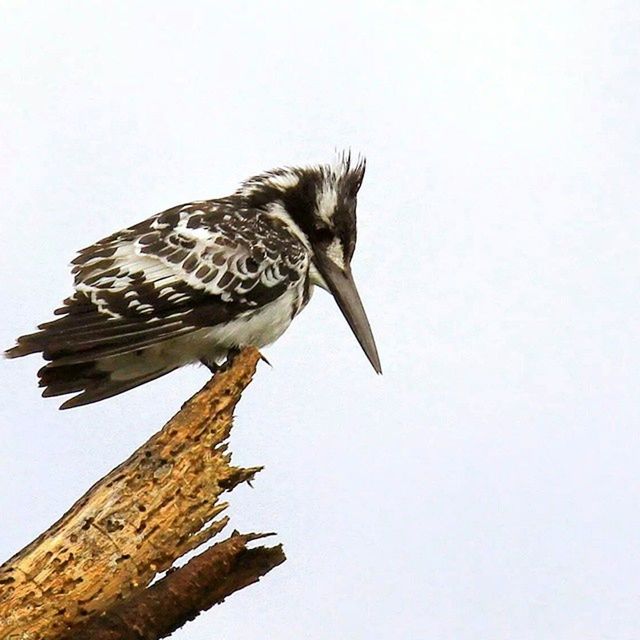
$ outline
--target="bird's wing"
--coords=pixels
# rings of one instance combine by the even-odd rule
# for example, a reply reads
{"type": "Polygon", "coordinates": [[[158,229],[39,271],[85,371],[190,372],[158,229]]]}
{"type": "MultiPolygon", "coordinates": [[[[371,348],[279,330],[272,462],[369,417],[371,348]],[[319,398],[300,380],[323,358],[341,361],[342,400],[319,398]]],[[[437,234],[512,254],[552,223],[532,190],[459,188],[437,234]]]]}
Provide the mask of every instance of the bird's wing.
{"type": "Polygon", "coordinates": [[[161,341],[234,319],[274,300],[305,277],[309,267],[308,253],[303,243],[291,233],[285,224],[268,216],[265,211],[244,209],[232,200],[214,200],[194,203],[173,208],[106,238],[82,250],[72,263],[75,280],[75,292],[56,313],[60,318],[40,326],[41,331],[19,339],[18,346],[6,353],[12,358],[41,350],[46,359],[54,360],[56,365],[73,364],[139,350],[161,341]]]}

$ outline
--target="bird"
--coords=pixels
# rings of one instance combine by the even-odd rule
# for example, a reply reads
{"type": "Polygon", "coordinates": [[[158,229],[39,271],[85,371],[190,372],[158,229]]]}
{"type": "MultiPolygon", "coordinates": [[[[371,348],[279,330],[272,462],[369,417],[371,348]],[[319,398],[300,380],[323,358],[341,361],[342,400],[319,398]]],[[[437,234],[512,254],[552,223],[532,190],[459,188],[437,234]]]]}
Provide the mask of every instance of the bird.
{"type": "Polygon", "coordinates": [[[356,200],[365,174],[366,160],[344,152],[328,164],[276,168],[246,179],[230,196],[178,205],[110,235],[81,250],[71,262],[75,290],[54,313],[55,319],[38,326],[38,332],[22,336],[4,355],[10,359],[40,352],[47,363],[37,372],[43,397],[75,394],[59,407],[64,410],[104,400],[170,373],[187,364],[202,363],[215,372],[233,354],[247,346],[262,348],[276,341],[307,304],[316,286],[330,292],[375,371],[382,372],[375,340],[352,275],[351,262],[356,244],[356,200]]]}

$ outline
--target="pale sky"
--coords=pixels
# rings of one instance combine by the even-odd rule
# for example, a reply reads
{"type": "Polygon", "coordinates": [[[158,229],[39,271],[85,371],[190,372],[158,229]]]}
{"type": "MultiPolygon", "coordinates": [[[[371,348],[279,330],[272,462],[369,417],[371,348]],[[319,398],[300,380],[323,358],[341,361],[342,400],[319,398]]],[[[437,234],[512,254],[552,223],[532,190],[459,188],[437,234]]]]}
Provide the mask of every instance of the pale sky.
{"type": "MultiPolygon", "coordinates": [[[[368,156],[368,169],[359,200],[359,240],[353,269],[379,345],[385,375],[376,377],[331,298],[320,290],[281,340],[265,352],[275,368],[262,367],[241,402],[231,442],[237,464],[266,466],[253,485],[230,494],[232,528],[277,532],[289,559],[284,565],[172,636],[177,640],[263,638],[325,640],[637,640],[640,621],[639,215],[640,3],[590,0],[387,2],[6,1],[0,7],[0,175],[3,318],[0,339],[3,348],[44,320],[70,291],[68,264],[77,248],[180,202],[225,195],[252,174],[274,167],[331,161],[335,149],[351,148],[368,156]]],[[[106,402],[60,413],[57,399],[40,399],[35,376],[40,360],[1,361],[0,556],[4,560],[49,526],[94,482],[141,445],[208,377],[203,368],[188,368],[106,402]]]]}

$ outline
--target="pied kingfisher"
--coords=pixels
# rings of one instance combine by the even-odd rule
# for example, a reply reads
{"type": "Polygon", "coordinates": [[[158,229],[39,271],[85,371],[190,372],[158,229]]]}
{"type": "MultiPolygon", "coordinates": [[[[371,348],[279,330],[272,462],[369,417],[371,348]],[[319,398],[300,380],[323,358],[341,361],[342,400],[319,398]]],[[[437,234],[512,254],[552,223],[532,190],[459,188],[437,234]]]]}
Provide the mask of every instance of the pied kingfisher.
{"type": "Polygon", "coordinates": [[[278,339],[309,300],[314,284],[330,291],[376,372],[382,371],[371,329],[352,277],[350,265],[356,242],[356,201],[365,171],[364,158],[353,163],[349,154],[344,154],[332,165],[277,169],[247,179],[231,196],[179,205],[105,238],[80,251],[72,263],[75,291],[54,314],[61,317],[38,326],[41,331],[21,337],[5,355],[12,358],[40,352],[48,362],[38,373],[44,397],[75,393],[60,408],[76,407],[111,397],[164,375],[188,363],[202,362],[214,370],[229,353],[246,346],[264,347],[278,339]]]}

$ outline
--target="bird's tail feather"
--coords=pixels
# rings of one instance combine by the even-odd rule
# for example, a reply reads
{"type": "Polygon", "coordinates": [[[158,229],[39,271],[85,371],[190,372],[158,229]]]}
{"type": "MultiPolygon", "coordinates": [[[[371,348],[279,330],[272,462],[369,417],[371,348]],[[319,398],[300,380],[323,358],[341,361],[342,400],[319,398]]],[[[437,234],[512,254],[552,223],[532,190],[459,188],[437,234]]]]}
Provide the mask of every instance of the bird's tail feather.
{"type": "Polygon", "coordinates": [[[39,325],[40,331],[19,338],[16,345],[3,354],[8,358],[16,358],[39,352],[49,361],[38,373],[40,387],[45,387],[42,395],[46,397],[81,392],[62,404],[60,408],[69,408],[91,403],[116,395],[164,375],[177,368],[180,364],[162,357],[162,347],[174,339],[192,333],[195,327],[185,325],[177,314],[164,318],[112,318],[103,314],[93,305],[77,295],[64,301],[66,305],[56,311],[58,319],[39,325]]]}
{"type": "Polygon", "coordinates": [[[178,368],[152,356],[158,342],[148,344],[137,342],[135,352],[128,348],[106,348],[74,352],[70,348],[58,355],[46,353],[46,338],[42,338],[45,332],[31,336],[22,337],[16,346],[4,353],[6,358],[16,358],[42,351],[52,360],[38,371],[39,386],[44,388],[42,395],[48,397],[81,392],[62,404],[60,409],[66,409],[96,402],[119,394],[169,373],[178,368]]]}
{"type": "Polygon", "coordinates": [[[123,378],[122,373],[127,370],[118,366],[117,358],[109,358],[108,364],[101,360],[76,364],[58,366],[54,363],[47,364],[38,372],[39,380],[39,386],[44,387],[43,396],[48,397],[81,392],[63,403],[59,408],[66,409],[81,406],[102,400],[119,394],[162,376],[174,370],[173,366],[147,371],[138,369],[128,378],[123,378]],[[111,368],[119,373],[115,376],[111,368]]]}

